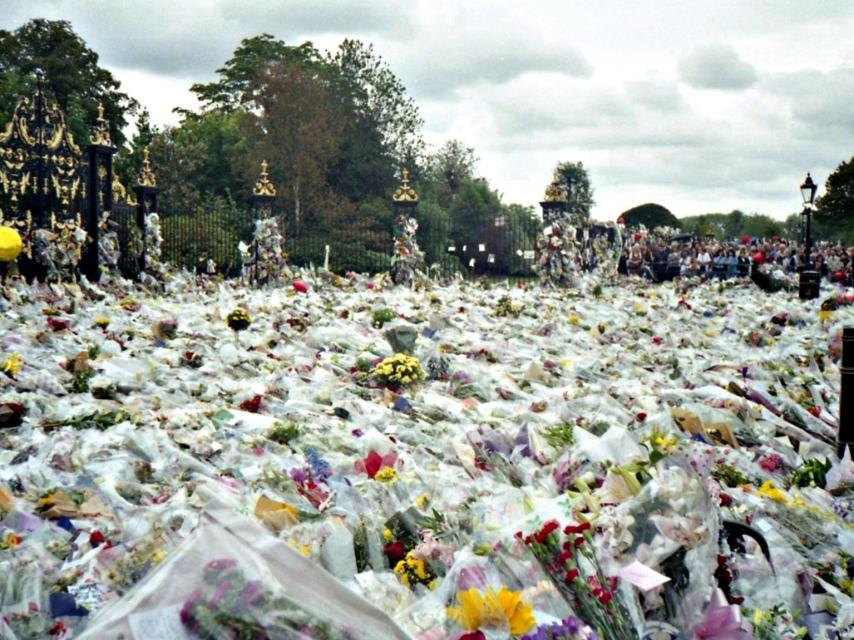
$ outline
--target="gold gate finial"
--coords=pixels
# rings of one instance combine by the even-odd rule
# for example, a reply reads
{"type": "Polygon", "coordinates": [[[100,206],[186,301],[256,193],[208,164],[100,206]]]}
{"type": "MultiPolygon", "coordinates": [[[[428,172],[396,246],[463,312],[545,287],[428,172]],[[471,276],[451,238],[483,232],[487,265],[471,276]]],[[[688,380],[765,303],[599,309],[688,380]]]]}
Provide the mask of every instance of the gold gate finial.
{"type": "Polygon", "coordinates": [[[138,175],[138,182],[139,186],[148,187],[156,187],[156,177],[153,170],[150,159],[150,152],[148,147],[143,148],[143,156],[142,167],[138,175]]]}
{"type": "Polygon", "coordinates": [[[404,168],[401,177],[401,183],[394,192],[393,197],[393,202],[418,202],[419,198],[418,194],[410,184],[409,178],[410,174],[408,169],[404,168]]]}
{"type": "Polygon", "coordinates": [[[253,189],[253,195],[258,196],[276,196],[276,190],[275,186],[269,178],[268,170],[269,166],[267,161],[265,158],[261,163],[261,171],[260,176],[253,189]]]}
{"type": "Polygon", "coordinates": [[[111,134],[109,128],[105,119],[103,102],[98,102],[98,115],[95,127],[93,127],[90,139],[91,145],[112,146],[111,134]]]}

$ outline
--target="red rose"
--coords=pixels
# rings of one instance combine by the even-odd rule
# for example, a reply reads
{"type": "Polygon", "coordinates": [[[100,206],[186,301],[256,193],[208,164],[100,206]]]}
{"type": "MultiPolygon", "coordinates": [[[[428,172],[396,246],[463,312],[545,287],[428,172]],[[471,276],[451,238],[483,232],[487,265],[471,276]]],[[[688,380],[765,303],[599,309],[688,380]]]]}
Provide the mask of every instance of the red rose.
{"type": "Polygon", "coordinates": [[[384,546],[384,553],[388,559],[391,566],[393,567],[400,561],[404,559],[406,555],[406,551],[403,543],[399,541],[395,541],[384,546]]]}
{"type": "Polygon", "coordinates": [[[95,530],[90,533],[89,542],[92,547],[95,547],[105,542],[105,536],[99,531],[95,530]]]}
{"type": "Polygon", "coordinates": [[[646,420],[647,416],[648,415],[644,412],[637,412],[636,417],[639,422],[643,422],[646,420]]]}
{"type": "Polygon", "coordinates": [[[258,413],[259,411],[262,399],[262,396],[258,395],[254,395],[251,399],[244,400],[239,406],[241,410],[246,411],[252,413],[258,413]]]}

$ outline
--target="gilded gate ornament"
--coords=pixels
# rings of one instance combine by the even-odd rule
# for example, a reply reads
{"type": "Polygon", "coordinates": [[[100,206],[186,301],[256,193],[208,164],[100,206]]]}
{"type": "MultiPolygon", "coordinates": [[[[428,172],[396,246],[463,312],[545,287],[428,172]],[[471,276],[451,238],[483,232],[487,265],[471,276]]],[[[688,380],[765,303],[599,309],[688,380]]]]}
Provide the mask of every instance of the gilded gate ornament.
{"type": "Polygon", "coordinates": [[[260,176],[253,189],[253,195],[258,196],[268,196],[272,197],[276,196],[276,190],[275,186],[269,178],[269,174],[268,170],[269,166],[267,161],[263,160],[261,163],[261,171],[260,176]]]}
{"type": "Polygon", "coordinates": [[[145,187],[156,187],[156,178],[150,159],[150,152],[147,147],[143,149],[143,160],[141,169],[138,175],[138,185],[145,187]]]}
{"type": "Polygon", "coordinates": [[[49,103],[44,92],[44,73],[39,69],[36,73],[36,90],[32,97],[21,99],[16,106],[12,116],[0,138],[0,194],[6,196],[11,209],[31,210],[40,218],[35,221],[37,227],[44,224],[49,211],[60,219],[73,218],[72,211],[82,188],[81,171],[81,151],[75,142],[58,105],[49,103]]]}

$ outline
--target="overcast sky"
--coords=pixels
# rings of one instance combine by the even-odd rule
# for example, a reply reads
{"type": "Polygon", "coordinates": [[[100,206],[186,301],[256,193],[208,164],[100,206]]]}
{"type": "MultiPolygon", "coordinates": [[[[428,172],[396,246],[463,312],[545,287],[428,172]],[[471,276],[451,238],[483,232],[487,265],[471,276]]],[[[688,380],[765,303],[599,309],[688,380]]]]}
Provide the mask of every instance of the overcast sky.
{"type": "Polygon", "coordinates": [[[435,145],[454,137],[477,150],[479,172],[511,202],[538,203],[557,161],[580,160],[587,166],[596,192],[595,218],[610,218],[636,204],[655,200],[680,216],[738,208],[782,217],[800,208],[799,185],[809,170],[820,185],[840,162],[854,156],[854,0],[713,0],[631,2],[627,0],[466,2],[462,0],[369,1],[211,0],[0,0],[0,27],[13,30],[34,16],[68,20],[130,93],[149,109],[156,124],[174,123],[173,106],[194,107],[189,84],[210,79],[243,38],[267,32],[294,45],[309,39],[324,50],[334,48],[346,36],[369,40],[403,82],[422,110],[427,141],[435,145]]]}

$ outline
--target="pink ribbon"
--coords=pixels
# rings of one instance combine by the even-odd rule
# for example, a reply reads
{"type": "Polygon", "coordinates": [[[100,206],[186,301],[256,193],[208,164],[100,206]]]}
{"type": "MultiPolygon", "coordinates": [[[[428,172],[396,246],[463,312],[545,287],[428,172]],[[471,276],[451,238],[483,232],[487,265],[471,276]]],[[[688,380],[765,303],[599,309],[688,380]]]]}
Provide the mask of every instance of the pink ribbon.
{"type": "Polygon", "coordinates": [[[695,639],[700,640],[753,640],[753,632],[752,625],[743,619],[738,605],[729,605],[723,592],[719,589],[714,589],[709,604],[705,611],[703,621],[695,630],[695,639]]]}

